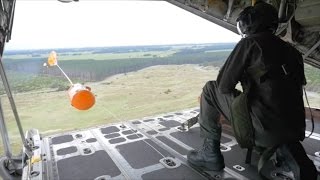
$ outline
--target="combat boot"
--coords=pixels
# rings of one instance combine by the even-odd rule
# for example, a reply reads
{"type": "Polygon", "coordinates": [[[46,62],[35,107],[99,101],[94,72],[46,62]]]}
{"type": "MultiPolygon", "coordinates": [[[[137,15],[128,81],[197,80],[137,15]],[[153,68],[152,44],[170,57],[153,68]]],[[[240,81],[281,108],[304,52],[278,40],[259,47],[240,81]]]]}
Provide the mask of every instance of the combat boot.
{"type": "Polygon", "coordinates": [[[205,138],[204,143],[201,149],[197,151],[198,150],[193,150],[189,151],[187,156],[188,162],[195,166],[207,168],[209,170],[218,171],[222,170],[225,167],[224,160],[223,156],[220,150],[220,141],[215,140],[207,138],[205,138]]]}

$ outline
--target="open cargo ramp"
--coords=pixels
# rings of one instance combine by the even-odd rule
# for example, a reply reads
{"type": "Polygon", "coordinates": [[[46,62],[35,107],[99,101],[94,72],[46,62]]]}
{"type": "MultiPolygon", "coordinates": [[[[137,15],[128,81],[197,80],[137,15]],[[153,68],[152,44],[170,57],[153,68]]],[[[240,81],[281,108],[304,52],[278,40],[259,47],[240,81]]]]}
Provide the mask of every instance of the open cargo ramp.
{"type": "MultiPolygon", "coordinates": [[[[232,134],[231,127],[227,124],[223,123],[223,132],[221,142],[221,149],[224,156],[226,167],[223,171],[219,172],[209,171],[204,171],[191,166],[187,162],[187,152],[192,149],[197,149],[202,146],[203,139],[199,137],[200,125],[196,125],[187,131],[181,131],[179,127],[184,121],[198,114],[199,109],[188,109],[188,110],[139,119],[81,130],[53,135],[41,139],[36,130],[32,134],[32,138],[37,148],[34,152],[34,157],[29,161],[29,165],[24,170],[23,179],[61,179],[94,179],[98,180],[111,179],[188,179],[192,180],[199,179],[260,179],[257,172],[257,163],[259,156],[253,152],[251,165],[245,164],[246,150],[240,148],[232,134]]],[[[315,132],[311,137],[306,139],[303,144],[309,156],[314,162],[320,172],[320,132],[315,132]]],[[[287,172],[280,168],[275,169],[273,165],[270,161],[262,171],[267,177],[275,179],[291,179],[292,173],[287,172]]],[[[320,123],[316,122],[315,130],[320,131],[320,123]]],[[[310,128],[310,121],[307,120],[308,128],[310,128]]]]}

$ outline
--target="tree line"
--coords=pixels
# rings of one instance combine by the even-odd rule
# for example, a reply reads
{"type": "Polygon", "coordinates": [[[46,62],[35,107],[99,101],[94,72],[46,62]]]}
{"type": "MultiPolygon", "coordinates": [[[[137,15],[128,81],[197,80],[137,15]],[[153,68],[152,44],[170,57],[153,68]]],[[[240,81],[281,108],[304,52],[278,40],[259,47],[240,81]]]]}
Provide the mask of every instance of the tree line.
{"type": "MultiPolygon", "coordinates": [[[[83,81],[100,81],[110,76],[121,73],[126,73],[139,70],[148,67],[158,65],[170,65],[193,64],[201,64],[216,61],[220,61],[226,59],[230,52],[226,51],[227,52],[221,52],[203,53],[199,52],[193,53],[178,53],[171,56],[165,57],[135,58],[120,59],[110,60],[67,60],[59,62],[59,66],[67,73],[70,78],[74,78],[83,81]]],[[[28,59],[13,60],[9,61],[5,61],[5,68],[8,70],[27,73],[42,75],[53,76],[59,77],[63,75],[60,70],[56,67],[46,67],[42,64],[47,60],[43,58],[33,58],[32,60],[28,59]]]]}
{"type": "MultiPolygon", "coordinates": [[[[223,48],[229,49],[233,47],[233,44],[222,44],[219,46],[204,46],[200,48],[197,45],[181,49],[172,55],[166,57],[150,56],[146,56],[143,58],[131,58],[108,60],[95,60],[91,59],[85,60],[70,60],[60,61],[59,65],[73,81],[82,82],[89,82],[100,81],[112,75],[137,71],[144,68],[157,65],[170,65],[193,64],[198,64],[206,66],[213,66],[220,67],[224,62],[230,53],[232,51],[213,51],[223,48]]],[[[46,67],[42,64],[46,62],[46,58],[35,56],[30,58],[14,59],[4,59],[3,61],[6,70],[10,71],[9,82],[11,78],[13,91],[18,92],[23,92],[42,88],[44,87],[57,88],[57,90],[65,90],[68,86],[62,73],[57,67],[46,67]]],[[[320,76],[319,69],[306,65],[305,69],[305,73],[308,80],[307,90],[315,92],[320,92],[320,76]]],[[[154,46],[150,47],[146,46],[132,49],[132,47],[124,47],[117,50],[117,52],[123,52],[137,50],[160,50],[167,50],[167,46],[154,46]]],[[[111,50],[111,49],[98,48],[96,52],[100,51],[105,53],[111,50]]],[[[4,92],[0,84],[0,95],[4,92]]],[[[81,53],[76,49],[71,53],[81,53]]],[[[71,52],[64,51],[66,54],[71,52]]]]}

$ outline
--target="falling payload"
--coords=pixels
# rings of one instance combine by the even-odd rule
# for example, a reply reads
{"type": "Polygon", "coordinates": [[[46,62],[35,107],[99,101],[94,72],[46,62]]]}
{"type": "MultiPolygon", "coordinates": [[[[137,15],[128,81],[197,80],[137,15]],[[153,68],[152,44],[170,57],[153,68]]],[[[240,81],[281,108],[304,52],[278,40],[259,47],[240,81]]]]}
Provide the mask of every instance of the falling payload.
{"type": "Polygon", "coordinates": [[[68,93],[71,103],[72,106],[79,110],[87,110],[91,108],[95,103],[95,97],[91,91],[91,88],[87,86],[85,86],[79,83],[73,84],[72,82],[65,72],[61,69],[59,65],[58,66],[57,53],[54,51],[52,51],[49,55],[47,63],[43,64],[46,66],[57,66],[61,71],[67,79],[70,82],[71,86],[68,90],[68,93]]]}

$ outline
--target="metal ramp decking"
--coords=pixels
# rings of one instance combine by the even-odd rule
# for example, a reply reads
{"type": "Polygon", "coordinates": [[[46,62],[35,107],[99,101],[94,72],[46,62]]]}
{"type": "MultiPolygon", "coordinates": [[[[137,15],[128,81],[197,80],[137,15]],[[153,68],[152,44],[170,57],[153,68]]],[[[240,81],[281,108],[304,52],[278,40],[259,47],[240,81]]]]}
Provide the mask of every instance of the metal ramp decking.
{"type": "MultiPolygon", "coordinates": [[[[29,169],[24,171],[23,178],[32,177],[31,179],[94,179],[98,180],[109,179],[186,179],[194,180],[197,179],[252,179],[256,180],[260,179],[258,175],[256,166],[258,158],[257,154],[253,153],[251,166],[245,163],[246,150],[240,148],[232,135],[231,127],[226,124],[223,125],[223,132],[221,142],[221,149],[225,159],[226,168],[222,172],[204,171],[190,166],[187,162],[186,156],[188,151],[192,149],[198,149],[202,144],[202,138],[199,137],[200,125],[196,125],[188,131],[183,132],[178,129],[179,125],[186,120],[198,114],[198,109],[191,109],[179,112],[175,112],[147,118],[133,120],[122,123],[114,124],[54,135],[33,141],[41,148],[34,152],[35,156],[30,163],[29,169]],[[167,163],[159,161],[165,157],[170,158],[165,160],[167,163]]],[[[318,131],[303,143],[311,159],[313,159],[319,171],[320,165],[320,136],[318,131]]],[[[288,173],[280,169],[274,169],[270,162],[264,170],[265,175],[271,177],[286,175],[290,178],[290,172],[288,173]]],[[[320,130],[318,122],[315,130],[320,130]]]]}

